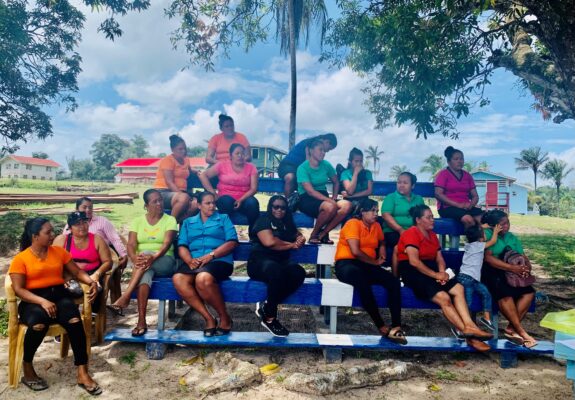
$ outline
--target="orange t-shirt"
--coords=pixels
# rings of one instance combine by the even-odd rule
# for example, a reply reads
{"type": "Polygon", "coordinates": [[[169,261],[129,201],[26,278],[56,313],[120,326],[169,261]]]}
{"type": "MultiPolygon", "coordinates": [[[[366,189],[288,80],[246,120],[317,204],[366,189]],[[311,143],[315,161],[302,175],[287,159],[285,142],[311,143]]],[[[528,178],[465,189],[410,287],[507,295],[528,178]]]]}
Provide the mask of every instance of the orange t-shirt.
{"type": "Polygon", "coordinates": [[[413,247],[419,250],[419,258],[422,260],[435,260],[437,256],[437,252],[441,250],[439,240],[435,232],[429,230],[427,238],[416,226],[412,226],[401,234],[397,247],[398,257],[398,261],[407,261],[409,258],[406,252],[407,247],[413,247]]]}
{"type": "Polygon", "coordinates": [[[11,274],[22,274],[26,276],[26,283],[25,288],[30,289],[45,288],[64,284],[63,273],[64,265],[72,260],[72,256],[64,248],[53,246],[49,246],[45,260],[38,259],[29,248],[17,254],[12,261],[8,273],[11,274]]]}
{"type": "Polygon", "coordinates": [[[168,155],[160,161],[156,175],[156,179],[154,187],[158,189],[169,189],[164,176],[164,171],[169,170],[173,171],[174,181],[179,190],[187,190],[187,179],[190,173],[189,159],[186,156],[182,165],[175,159],[173,155],[168,155]]]}
{"type": "Polygon", "coordinates": [[[348,244],[347,239],[355,239],[359,240],[360,250],[372,258],[376,258],[376,251],[379,247],[379,243],[384,240],[383,232],[381,227],[378,223],[374,223],[368,228],[360,219],[354,218],[347,221],[341,230],[335,256],[336,261],[344,259],[355,259],[348,244]]]}
{"type": "Polygon", "coordinates": [[[250,145],[246,137],[242,133],[236,132],[232,139],[227,139],[223,132],[213,136],[208,143],[208,148],[211,148],[215,149],[216,153],[215,157],[218,162],[223,161],[230,160],[229,150],[232,144],[236,143],[240,144],[246,148],[250,146],[250,145]]]}

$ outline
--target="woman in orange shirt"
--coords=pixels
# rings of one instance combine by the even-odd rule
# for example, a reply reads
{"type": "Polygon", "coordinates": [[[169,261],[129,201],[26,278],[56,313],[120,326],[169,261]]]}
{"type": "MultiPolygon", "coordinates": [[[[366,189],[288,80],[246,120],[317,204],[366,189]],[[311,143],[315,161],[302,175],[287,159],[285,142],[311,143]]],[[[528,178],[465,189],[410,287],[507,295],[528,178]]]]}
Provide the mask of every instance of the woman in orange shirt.
{"type": "Polygon", "coordinates": [[[216,164],[217,162],[230,160],[230,146],[235,143],[241,144],[245,150],[245,161],[251,161],[251,151],[249,142],[244,134],[235,131],[234,119],[228,115],[220,114],[218,118],[219,122],[220,133],[215,135],[209,140],[206,158],[206,162],[210,165],[216,164]]]}
{"type": "Polygon", "coordinates": [[[400,283],[398,279],[381,267],[385,260],[385,251],[384,238],[381,226],[377,222],[378,206],[377,202],[368,198],[360,200],[356,218],[349,219],[341,230],[335,257],[335,272],[338,279],[343,282],[352,285],[359,294],[363,307],[372,319],[382,336],[398,344],[407,344],[407,340],[401,326],[401,304],[400,283]],[[391,328],[386,327],[379,311],[377,303],[371,288],[375,284],[383,286],[387,290],[389,307],[392,321],[391,328]]]}
{"type": "Polygon", "coordinates": [[[64,286],[64,270],[77,280],[90,285],[90,301],[94,300],[97,294],[97,282],[91,279],[88,273],[78,268],[72,259],[71,255],[62,248],[53,246],[54,234],[52,224],[46,218],[33,218],[26,222],[20,245],[20,252],[14,257],[8,271],[15,293],[21,300],[18,309],[20,320],[28,326],[24,339],[23,372],[22,383],[34,391],[44,390],[48,388],[47,382],[36,374],[33,365],[33,360],[35,353],[42,342],[50,324],[58,323],[67,331],[77,367],[77,384],[92,395],[100,395],[103,391],[88,373],[88,357],[86,349],[86,337],[78,308],[64,286]]]}
{"type": "Polygon", "coordinates": [[[154,187],[160,191],[162,195],[164,209],[172,209],[171,214],[179,223],[191,204],[190,197],[187,193],[187,180],[191,172],[197,174],[198,172],[192,169],[189,164],[189,160],[187,156],[187,149],[185,141],[179,135],[172,135],[169,137],[172,153],[161,160],[156,175],[156,179],[154,187]]]}

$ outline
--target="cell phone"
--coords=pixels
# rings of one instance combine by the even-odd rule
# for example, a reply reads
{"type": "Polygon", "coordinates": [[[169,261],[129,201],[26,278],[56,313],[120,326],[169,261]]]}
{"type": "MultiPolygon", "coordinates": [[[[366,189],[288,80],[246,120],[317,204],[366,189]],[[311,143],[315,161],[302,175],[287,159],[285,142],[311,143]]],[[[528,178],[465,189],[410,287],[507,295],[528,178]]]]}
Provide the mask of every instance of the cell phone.
{"type": "Polygon", "coordinates": [[[342,200],[343,198],[342,194],[338,194],[336,198],[338,200],[342,200]]]}

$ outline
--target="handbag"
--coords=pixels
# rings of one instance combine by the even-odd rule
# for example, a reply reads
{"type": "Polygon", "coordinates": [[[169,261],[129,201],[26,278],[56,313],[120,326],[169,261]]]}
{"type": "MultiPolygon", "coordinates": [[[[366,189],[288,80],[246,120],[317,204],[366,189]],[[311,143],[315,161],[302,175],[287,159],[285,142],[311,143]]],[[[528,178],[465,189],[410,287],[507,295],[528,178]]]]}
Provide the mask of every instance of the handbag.
{"type": "MultiPolygon", "coordinates": [[[[535,281],[535,277],[531,273],[531,269],[529,266],[529,274],[527,277],[523,277],[515,273],[508,271],[505,272],[506,282],[512,287],[518,288],[531,286],[535,281]]],[[[523,265],[521,266],[529,265],[526,261],[525,256],[513,250],[508,246],[507,246],[500,255],[500,259],[505,262],[509,264],[516,265],[523,265]]]]}
{"type": "MultiPolygon", "coordinates": [[[[78,281],[74,279],[70,279],[65,282],[64,287],[69,293],[72,297],[76,298],[83,297],[84,293],[82,288],[78,281]]],[[[70,233],[66,238],[65,247],[66,251],[70,252],[72,237],[70,233]]]]}

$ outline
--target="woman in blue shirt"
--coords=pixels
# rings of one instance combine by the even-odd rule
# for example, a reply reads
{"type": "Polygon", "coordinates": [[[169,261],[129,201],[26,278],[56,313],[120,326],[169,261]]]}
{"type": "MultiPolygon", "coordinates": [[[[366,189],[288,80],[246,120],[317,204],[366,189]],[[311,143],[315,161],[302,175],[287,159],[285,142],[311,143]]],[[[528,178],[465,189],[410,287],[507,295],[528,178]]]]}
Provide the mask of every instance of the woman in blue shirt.
{"type": "Polygon", "coordinates": [[[216,213],[215,199],[213,194],[208,192],[202,192],[198,198],[200,212],[195,216],[186,219],[181,226],[178,242],[178,253],[182,262],[173,278],[174,285],[179,295],[205,319],[204,337],[228,335],[232,327],[232,321],[227,311],[218,283],[228,278],[233,273],[233,258],[232,253],[238,244],[237,232],[228,215],[216,213]],[[206,309],[206,302],[218,313],[219,321],[206,309]]]}

